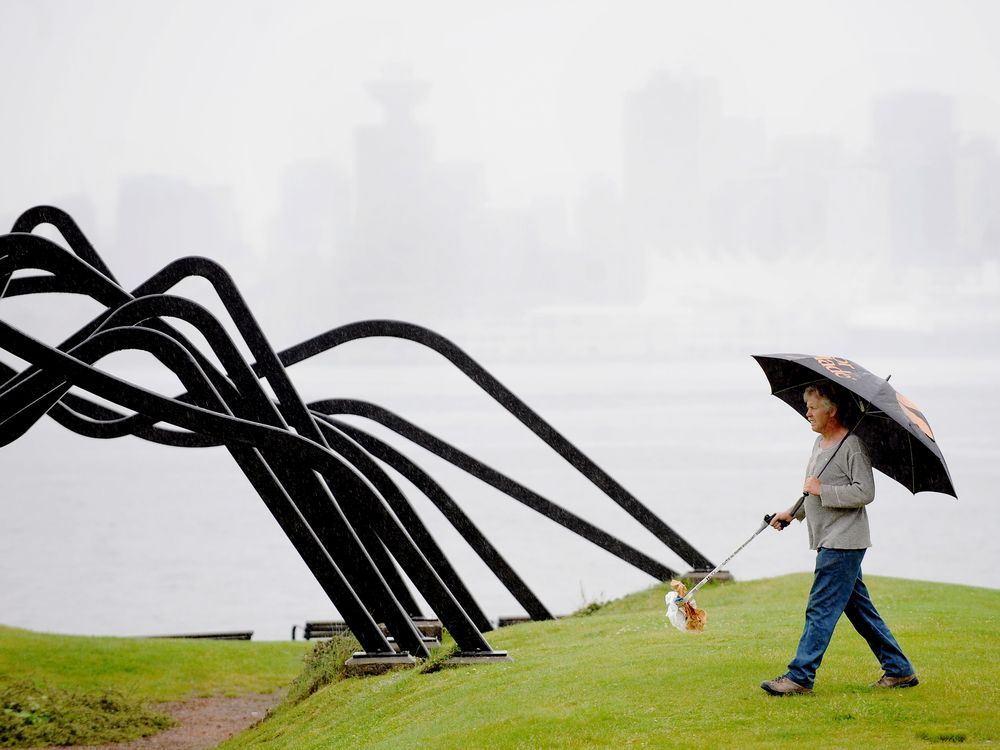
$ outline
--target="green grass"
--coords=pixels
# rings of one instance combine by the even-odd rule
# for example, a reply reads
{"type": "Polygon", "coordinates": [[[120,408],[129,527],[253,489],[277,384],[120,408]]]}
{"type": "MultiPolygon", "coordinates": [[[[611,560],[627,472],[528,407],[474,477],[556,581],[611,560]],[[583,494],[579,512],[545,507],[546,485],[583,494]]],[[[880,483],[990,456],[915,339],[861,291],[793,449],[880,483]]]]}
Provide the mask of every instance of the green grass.
{"type": "MultiPolygon", "coordinates": [[[[681,633],[666,623],[662,586],[590,609],[588,615],[512,627],[488,634],[493,647],[510,650],[514,663],[440,669],[436,658],[419,669],[394,672],[380,677],[341,679],[342,657],[354,647],[347,639],[311,651],[308,644],[140,640],[54,636],[0,627],[0,691],[30,693],[29,682],[57,693],[56,704],[70,694],[73,712],[80,694],[92,702],[111,689],[139,701],[179,700],[190,696],[243,694],[290,686],[288,700],[263,723],[223,745],[224,750],[259,748],[296,750],[350,748],[464,750],[472,748],[574,749],[621,748],[911,748],[1000,746],[1000,591],[882,578],[868,580],[874,599],[916,667],[922,683],[911,690],[879,691],[866,687],[881,674],[871,653],[846,622],[840,626],[821,669],[814,695],[771,699],[757,687],[760,681],[782,673],[798,638],[811,576],[805,574],[708,588],[699,598],[709,617],[706,633],[681,633]]],[[[15,712],[48,717],[51,709],[37,702],[15,704],[15,712]]]]}
{"type": "Polygon", "coordinates": [[[0,687],[13,682],[31,682],[64,690],[94,692],[115,690],[141,700],[168,701],[200,696],[266,693],[287,685],[301,669],[302,656],[309,646],[302,642],[262,642],[165,639],[102,638],[45,634],[0,626],[0,687]]]}
{"type": "Polygon", "coordinates": [[[127,740],[157,732],[172,724],[170,718],[150,708],[150,703],[206,696],[272,692],[287,685],[300,671],[306,643],[279,642],[269,643],[79,637],[44,634],[0,626],[0,747],[26,747],[54,744],[94,744],[127,740]]]}
{"type": "Polygon", "coordinates": [[[759,681],[781,674],[797,642],[811,576],[805,574],[709,588],[698,599],[710,618],[703,634],[681,633],[668,625],[664,616],[663,586],[607,604],[586,616],[505,628],[488,636],[494,647],[510,650],[514,663],[436,670],[408,670],[377,677],[337,680],[222,746],[226,750],[266,747],[270,750],[432,748],[439,750],[478,748],[716,748],[735,747],[884,748],[996,746],[1000,741],[1000,692],[1000,591],[881,578],[868,581],[874,599],[917,669],[922,685],[909,690],[879,691],[866,686],[881,675],[876,660],[846,622],[841,624],[821,669],[814,695],[772,699],[758,688],[759,681]]]}

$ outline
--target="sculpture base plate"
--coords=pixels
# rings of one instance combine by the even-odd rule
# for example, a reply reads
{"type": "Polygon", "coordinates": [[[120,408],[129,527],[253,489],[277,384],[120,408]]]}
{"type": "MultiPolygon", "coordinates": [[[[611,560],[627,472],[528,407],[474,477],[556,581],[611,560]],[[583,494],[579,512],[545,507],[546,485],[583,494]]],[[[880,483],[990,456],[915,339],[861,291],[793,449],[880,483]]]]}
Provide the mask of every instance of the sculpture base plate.
{"type": "Polygon", "coordinates": [[[444,666],[475,665],[480,665],[513,662],[507,651],[469,652],[462,652],[460,651],[445,661],[444,666]]]}
{"type": "Polygon", "coordinates": [[[345,677],[378,675],[396,669],[409,668],[416,665],[416,659],[407,652],[356,652],[345,663],[345,677]]]}

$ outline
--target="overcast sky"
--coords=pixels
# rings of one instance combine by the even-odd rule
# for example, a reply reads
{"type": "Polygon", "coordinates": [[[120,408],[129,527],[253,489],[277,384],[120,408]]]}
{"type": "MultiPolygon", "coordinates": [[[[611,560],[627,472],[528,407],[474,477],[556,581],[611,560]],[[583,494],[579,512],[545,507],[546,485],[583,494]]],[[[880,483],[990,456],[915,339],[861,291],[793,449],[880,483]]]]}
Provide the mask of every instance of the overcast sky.
{"type": "Polygon", "coordinates": [[[594,174],[621,178],[622,94],[643,84],[654,70],[717,78],[726,114],[763,120],[770,134],[818,133],[834,135],[859,148],[866,142],[871,98],[891,90],[924,89],[954,96],[959,127],[966,132],[1000,136],[1000,60],[994,32],[1000,25],[1000,4],[988,1],[758,2],[471,2],[181,2],[0,0],[0,93],[5,107],[0,129],[0,215],[7,222],[27,206],[81,193],[94,203],[101,223],[111,223],[119,180],[133,174],[173,174],[198,184],[231,186],[250,233],[260,230],[274,206],[277,179],[283,166],[300,158],[331,158],[350,175],[355,127],[378,119],[378,110],[362,86],[390,65],[403,64],[434,87],[418,114],[436,130],[437,157],[485,163],[490,199],[497,205],[516,205],[536,194],[572,195],[594,174]]]}

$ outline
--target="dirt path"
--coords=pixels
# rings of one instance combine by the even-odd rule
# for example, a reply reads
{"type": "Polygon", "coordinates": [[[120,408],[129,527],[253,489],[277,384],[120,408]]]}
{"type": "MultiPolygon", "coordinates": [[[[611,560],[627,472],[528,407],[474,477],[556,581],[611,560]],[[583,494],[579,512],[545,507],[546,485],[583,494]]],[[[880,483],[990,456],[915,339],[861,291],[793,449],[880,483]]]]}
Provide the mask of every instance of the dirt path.
{"type": "Polygon", "coordinates": [[[244,730],[263,718],[268,709],[280,702],[282,695],[281,691],[269,694],[256,694],[232,698],[201,698],[180,702],[156,704],[157,709],[170,715],[178,722],[177,726],[153,736],[130,742],[95,746],[74,746],[57,750],[206,750],[215,746],[231,736],[244,730]]]}

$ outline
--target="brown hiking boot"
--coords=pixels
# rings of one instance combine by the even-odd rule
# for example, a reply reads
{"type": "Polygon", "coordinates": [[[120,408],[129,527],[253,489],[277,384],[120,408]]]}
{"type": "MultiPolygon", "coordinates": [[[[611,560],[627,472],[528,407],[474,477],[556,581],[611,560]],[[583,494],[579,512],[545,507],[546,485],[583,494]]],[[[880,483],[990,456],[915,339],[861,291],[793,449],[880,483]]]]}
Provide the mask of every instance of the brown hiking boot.
{"type": "Polygon", "coordinates": [[[797,694],[807,694],[812,692],[811,688],[805,687],[794,682],[786,676],[781,676],[771,680],[764,681],[760,685],[761,688],[771,695],[779,696],[797,694]]]}
{"type": "Polygon", "coordinates": [[[915,686],[919,684],[919,680],[915,674],[902,677],[892,677],[885,675],[876,682],[872,683],[871,687],[886,688],[903,688],[915,686]]]}

